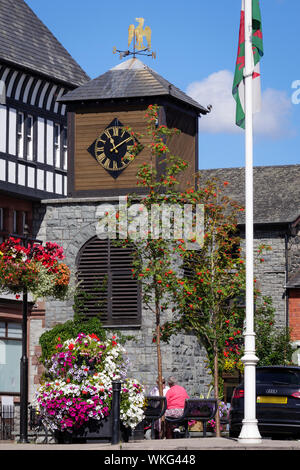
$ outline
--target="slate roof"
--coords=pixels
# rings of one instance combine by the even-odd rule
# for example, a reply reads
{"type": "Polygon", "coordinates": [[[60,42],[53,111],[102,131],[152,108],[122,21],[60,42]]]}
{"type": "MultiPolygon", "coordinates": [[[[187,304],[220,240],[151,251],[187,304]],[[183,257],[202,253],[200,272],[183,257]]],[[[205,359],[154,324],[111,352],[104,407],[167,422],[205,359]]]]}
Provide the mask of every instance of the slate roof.
{"type": "Polygon", "coordinates": [[[89,80],[88,76],[60,43],[23,0],[0,0],[0,61],[2,60],[44,75],[71,85],[77,86],[82,84],[89,80]]]}
{"type": "Polygon", "coordinates": [[[65,94],[59,101],[66,103],[70,102],[92,100],[101,100],[110,99],[139,97],[168,95],[197,109],[199,113],[205,114],[209,111],[176,87],[138,59],[132,58],[122,63],[84,85],[72,91],[65,94]]]}
{"type": "MultiPolygon", "coordinates": [[[[281,165],[279,166],[262,166],[253,168],[253,183],[254,223],[258,224],[273,223],[290,223],[295,221],[300,215],[300,165],[281,165]]],[[[229,183],[224,190],[233,199],[241,204],[245,207],[245,168],[222,168],[218,169],[200,170],[200,181],[203,183],[213,177],[219,178],[221,182],[228,181],[229,183]]],[[[244,212],[242,216],[239,222],[244,224],[244,212]]]]}

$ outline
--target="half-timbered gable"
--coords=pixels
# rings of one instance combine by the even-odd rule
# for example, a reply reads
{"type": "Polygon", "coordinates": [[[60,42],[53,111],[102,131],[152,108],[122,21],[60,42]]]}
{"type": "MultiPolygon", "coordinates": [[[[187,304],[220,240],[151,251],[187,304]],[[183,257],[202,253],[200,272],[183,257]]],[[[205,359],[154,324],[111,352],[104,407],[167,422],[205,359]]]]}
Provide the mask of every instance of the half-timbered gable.
{"type": "Polygon", "coordinates": [[[67,194],[67,127],[65,106],[55,100],[65,92],[67,87],[54,83],[50,80],[40,78],[36,75],[17,70],[2,64],[0,71],[0,79],[6,94],[0,105],[0,174],[1,188],[11,192],[28,195],[36,198],[47,197],[49,192],[59,197],[67,194]]]}
{"type": "Polygon", "coordinates": [[[0,229],[0,238],[10,233],[22,234],[22,228],[25,222],[30,225],[33,201],[55,197],[64,197],[67,193],[67,119],[66,106],[56,101],[66,93],[87,82],[89,78],[76,62],[23,0],[1,0],[0,5],[0,187],[2,222],[0,229]]]}
{"type": "Polygon", "coordinates": [[[86,82],[89,78],[47,28],[35,15],[23,0],[2,0],[0,6],[0,190],[37,199],[54,196],[61,197],[67,194],[67,123],[65,106],[57,101],[63,94],[86,82]]]}

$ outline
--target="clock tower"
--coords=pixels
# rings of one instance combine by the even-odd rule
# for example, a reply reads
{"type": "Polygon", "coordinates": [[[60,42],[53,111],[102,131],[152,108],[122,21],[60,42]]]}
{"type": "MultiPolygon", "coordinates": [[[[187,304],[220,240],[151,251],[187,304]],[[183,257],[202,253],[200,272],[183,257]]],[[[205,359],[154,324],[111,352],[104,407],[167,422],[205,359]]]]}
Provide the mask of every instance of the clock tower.
{"type": "Polygon", "coordinates": [[[138,193],[142,190],[136,186],[136,176],[139,165],[149,162],[150,154],[148,147],[151,138],[147,135],[146,109],[151,104],[158,104],[160,109],[157,125],[165,125],[170,128],[177,127],[182,133],[173,137],[167,143],[172,153],[185,159],[189,165],[181,184],[193,182],[193,176],[198,167],[198,118],[209,111],[139,60],[134,57],[119,64],[100,76],[64,95],[59,101],[67,106],[68,114],[68,169],[68,197],[118,196],[133,192],[138,193]],[[140,151],[134,160],[130,160],[130,147],[138,142],[140,151]],[[135,139],[127,129],[131,129],[141,135],[140,143],[135,139]]]}
{"type": "MultiPolygon", "coordinates": [[[[152,334],[155,328],[155,322],[143,300],[143,290],[140,281],[133,276],[133,246],[121,247],[109,236],[103,238],[98,231],[101,214],[106,213],[108,207],[118,211],[124,195],[145,193],[146,189],[136,185],[139,166],[151,162],[152,155],[149,147],[152,142],[152,136],[148,134],[146,111],[150,105],[158,105],[157,125],[180,129],[180,133],[166,138],[166,144],[172,153],[188,162],[188,167],[181,175],[179,190],[194,183],[194,176],[198,168],[198,120],[209,111],[141,61],[137,56],[147,55],[151,48],[150,28],[143,26],[143,18],[138,18],[138,27],[130,26],[128,45],[134,40],[134,51],[122,53],[122,62],[98,77],[68,92],[59,98],[59,104],[66,106],[68,123],[68,197],[44,201],[43,219],[37,238],[45,237],[62,245],[68,266],[76,275],[78,286],[77,299],[82,306],[80,313],[84,319],[98,317],[105,328],[115,328],[135,337],[137,341],[127,347],[128,357],[134,359],[134,367],[137,378],[150,385],[157,373],[153,352],[152,334]],[[147,40],[147,47],[143,46],[144,35],[147,40]],[[137,151],[132,152],[133,145],[137,151]]],[[[58,322],[63,323],[75,317],[70,301],[61,302],[58,308],[56,302],[48,301],[46,310],[45,323],[47,329],[58,322]]],[[[188,366],[178,363],[178,369],[184,372],[177,378],[199,393],[199,360],[188,366]]],[[[168,344],[166,354],[168,361],[165,365],[167,373],[184,353],[178,353],[178,348],[168,344]]],[[[184,345],[189,340],[193,356],[198,354],[194,347],[194,339],[184,339],[184,345]]],[[[163,170],[163,165],[156,168],[158,177],[162,176],[163,170]]]]}

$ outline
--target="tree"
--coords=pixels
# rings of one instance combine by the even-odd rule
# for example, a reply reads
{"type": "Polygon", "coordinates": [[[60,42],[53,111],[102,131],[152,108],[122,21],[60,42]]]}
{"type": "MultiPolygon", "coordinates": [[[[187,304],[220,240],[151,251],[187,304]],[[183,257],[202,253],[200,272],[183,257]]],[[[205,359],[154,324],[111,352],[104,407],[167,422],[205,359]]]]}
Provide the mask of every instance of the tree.
{"type": "Polygon", "coordinates": [[[277,365],[287,365],[292,363],[293,348],[291,342],[290,329],[284,326],[282,327],[276,326],[275,319],[275,309],[272,304],[272,298],[268,296],[264,296],[258,299],[258,304],[255,311],[255,315],[254,319],[256,336],[256,354],[259,359],[258,366],[277,365]]]}
{"type": "MultiPolygon", "coordinates": [[[[163,125],[157,126],[159,107],[155,105],[149,105],[145,117],[147,121],[147,132],[151,139],[149,146],[150,162],[141,164],[137,173],[137,185],[143,189],[144,196],[139,196],[135,194],[129,194],[127,203],[128,207],[137,209],[135,216],[130,221],[128,239],[118,240],[114,242],[132,248],[133,258],[132,275],[141,283],[143,303],[154,313],[156,326],[153,340],[156,344],[159,393],[163,396],[162,371],[162,360],[160,343],[161,333],[161,316],[163,311],[168,308],[173,299],[178,287],[178,282],[180,278],[173,266],[176,240],[165,238],[162,234],[163,229],[160,225],[160,211],[164,205],[183,204],[180,194],[176,189],[179,183],[178,176],[187,166],[186,162],[181,158],[171,154],[166,142],[168,138],[179,133],[178,129],[170,129],[163,125]],[[152,233],[149,226],[148,216],[151,218],[152,233]]],[[[129,127],[125,129],[137,138],[137,142],[131,148],[133,160],[140,151],[140,135],[133,132],[129,127]]],[[[119,212],[116,216],[121,224],[119,212]]]]}
{"type": "MultiPolygon", "coordinates": [[[[275,317],[275,309],[272,304],[272,298],[268,296],[263,296],[258,289],[255,292],[255,302],[254,329],[256,336],[256,354],[259,360],[257,366],[277,365],[287,365],[292,363],[292,359],[293,349],[290,334],[290,329],[284,326],[281,327],[276,324],[275,317]]],[[[244,367],[241,360],[244,350],[244,344],[241,338],[232,334],[228,333],[223,352],[224,360],[223,366],[224,370],[229,371],[239,370],[242,374],[244,367]]],[[[236,305],[237,317],[239,320],[239,328],[243,331],[243,321],[245,313],[245,309],[243,305],[236,305]]]]}
{"type": "MultiPolygon", "coordinates": [[[[162,339],[167,341],[171,335],[183,330],[194,333],[207,352],[209,368],[213,376],[215,397],[220,398],[220,373],[224,359],[223,353],[228,336],[237,338],[241,338],[240,316],[237,310],[237,299],[241,297],[245,289],[245,263],[241,254],[240,241],[237,228],[237,214],[244,209],[222,193],[221,182],[215,179],[207,182],[205,186],[196,190],[192,188],[184,193],[185,201],[204,205],[204,243],[200,250],[189,251],[182,247],[180,255],[183,261],[184,274],[180,283],[182,288],[178,293],[177,297],[180,307],[180,313],[175,320],[164,324],[162,339]]],[[[216,413],[216,427],[217,435],[220,435],[219,413],[216,413]]],[[[238,341],[235,348],[239,349],[238,341]]],[[[224,187],[229,183],[223,182],[224,187]]]]}
{"type": "MultiPolygon", "coordinates": [[[[169,338],[171,334],[182,330],[191,331],[196,335],[200,343],[204,345],[208,355],[209,365],[214,377],[215,397],[219,397],[219,371],[222,360],[221,353],[224,348],[229,325],[235,335],[241,335],[241,331],[235,328],[235,315],[232,304],[228,300],[238,298],[244,290],[245,274],[244,260],[240,257],[239,239],[237,232],[237,214],[242,208],[223,194],[216,180],[207,183],[205,187],[197,190],[193,187],[183,191],[178,189],[180,175],[187,166],[187,162],[177,156],[172,155],[166,144],[167,139],[180,131],[157,125],[159,107],[149,106],[146,116],[148,120],[148,132],[152,139],[149,146],[151,157],[150,163],[145,163],[140,166],[137,176],[139,186],[145,190],[146,196],[139,199],[142,205],[138,220],[133,226],[131,237],[135,234],[139,224],[141,230],[137,238],[123,241],[125,245],[129,243],[133,246],[133,275],[142,283],[143,301],[155,314],[156,327],[154,337],[157,348],[159,394],[163,395],[162,378],[162,361],[160,347],[160,342],[169,338]],[[143,225],[141,213],[152,214],[153,207],[160,207],[165,204],[181,206],[190,205],[195,207],[200,205],[204,207],[204,244],[201,250],[191,249],[188,243],[196,242],[195,233],[196,216],[194,216],[190,235],[186,238],[176,237],[171,240],[163,236],[162,230],[158,230],[155,236],[149,237],[149,227],[146,223],[146,237],[142,236],[143,225]],[[175,320],[161,325],[161,312],[172,303],[175,320]],[[178,258],[185,272],[177,270],[178,258]]],[[[132,146],[132,159],[140,150],[139,143],[132,146]]],[[[128,206],[136,203],[137,195],[129,195],[128,206]]],[[[219,425],[217,420],[217,430],[219,433],[219,425]]]]}

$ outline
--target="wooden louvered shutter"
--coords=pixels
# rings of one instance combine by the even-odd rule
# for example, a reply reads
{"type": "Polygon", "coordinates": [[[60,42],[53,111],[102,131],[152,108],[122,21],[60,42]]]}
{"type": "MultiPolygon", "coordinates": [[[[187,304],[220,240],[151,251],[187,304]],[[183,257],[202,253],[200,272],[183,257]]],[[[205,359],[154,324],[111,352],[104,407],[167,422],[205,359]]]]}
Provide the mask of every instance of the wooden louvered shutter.
{"type": "Polygon", "coordinates": [[[80,287],[85,293],[84,307],[87,317],[89,317],[101,314],[101,320],[105,326],[140,326],[141,308],[141,298],[140,287],[137,281],[132,278],[132,253],[130,248],[124,248],[116,246],[107,239],[102,240],[97,237],[94,237],[86,243],[79,254],[78,265],[78,281],[81,281],[80,287]]]}

